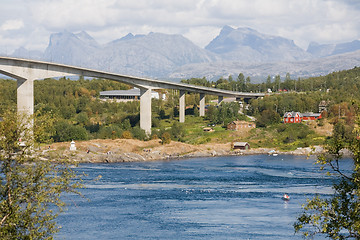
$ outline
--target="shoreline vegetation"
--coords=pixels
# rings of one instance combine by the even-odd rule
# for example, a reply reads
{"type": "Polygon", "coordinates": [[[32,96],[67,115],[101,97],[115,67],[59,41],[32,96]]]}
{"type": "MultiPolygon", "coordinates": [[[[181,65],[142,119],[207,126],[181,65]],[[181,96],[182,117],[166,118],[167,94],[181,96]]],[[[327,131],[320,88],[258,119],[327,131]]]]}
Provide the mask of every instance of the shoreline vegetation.
{"type": "Polygon", "coordinates": [[[231,156],[242,155],[267,155],[272,149],[278,154],[285,154],[309,156],[318,154],[324,151],[323,147],[317,146],[301,148],[291,151],[279,151],[273,148],[252,148],[248,150],[233,150],[231,147],[231,142],[227,143],[212,143],[196,145],[173,141],[170,144],[162,145],[161,140],[157,139],[148,141],[144,141],[133,139],[124,139],[106,140],[99,139],[95,140],[83,141],[75,142],[77,150],[70,150],[70,142],[55,143],[41,148],[42,158],[46,159],[61,158],[68,158],[79,163],[108,163],[131,162],[139,162],[163,160],[172,160],[199,157],[231,156]]]}

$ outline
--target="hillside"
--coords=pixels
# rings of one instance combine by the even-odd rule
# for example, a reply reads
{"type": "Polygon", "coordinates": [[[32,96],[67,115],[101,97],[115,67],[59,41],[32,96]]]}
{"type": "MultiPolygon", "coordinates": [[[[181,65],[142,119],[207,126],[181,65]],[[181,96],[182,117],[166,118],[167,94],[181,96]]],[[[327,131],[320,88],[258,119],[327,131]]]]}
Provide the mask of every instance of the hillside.
{"type": "Polygon", "coordinates": [[[235,61],[243,63],[253,63],[276,62],[295,61],[311,59],[312,56],[299,47],[295,45],[294,41],[281,37],[268,35],[260,33],[253,29],[247,28],[240,28],[234,29],[228,26],[225,26],[217,37],[210,42],[205,48],[206,49],[220,55],[224,60],[231,61],[235,61]]]}
{"type": "Polygon", "coordinates": [[[146,35],[134,35],[130,33],[123,37],[102,45],[98,43],[87,32],[73,33],[66,31],[55,33],[50,36],[49,43],[44,53],[19,48],[12,55],[18,57],[31,58],[108,71],[131,75],[157,78],[178,80],[182,78],[199,77],[206,77],[212,80],[217,77],[223,76],[236,75],[242,72],[262,82],[269,75],[284,75],[289,72],[293,77],[305,77],[323,75],[334,71],[348,69],[359,65],[360,45],[358,40],[348,43],[341,43],[334,45],[318,44],[312,43],[306,51],[297,46],[293,40],[273,35],[264,34],[249,28],[232,28],[226,25],[220,32],[204,49],[199,47],[181,35],[157,33],[150,33],[146,35]]]}
{"type": "Polygon", "coordinates": [[[237,76],[240,72],[250,77],[258,82],[264,81],[264,80],[268,75],[272,76],[279,75],[283,77],[288,73],[292,76],[296,78],[300,77],[303,78],[315,76],[325,75],[335,71],[350,69],[356,66],[360,66],[360,50],[357,51],[318,59],[303,61],[282,62],[266,63],[243,63],[236,61],[228,61],[197,64],[190,64],[180,67],[170,74],[170,78],[180,78],[185,79],[193,77],[198,77],[200,78],[205,76],[208,79],[213,80],[221,77],[230,75],[237,76]]]}

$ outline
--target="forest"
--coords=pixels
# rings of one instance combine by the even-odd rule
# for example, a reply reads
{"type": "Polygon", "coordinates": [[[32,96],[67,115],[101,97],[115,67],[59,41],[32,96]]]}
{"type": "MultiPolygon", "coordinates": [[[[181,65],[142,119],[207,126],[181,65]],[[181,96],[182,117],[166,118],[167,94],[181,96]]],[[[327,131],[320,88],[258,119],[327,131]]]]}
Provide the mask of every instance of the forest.
{"type": "MultiPolygon", "coordinates": [[[[235,120],[249,120],[248,116],[256,117],[257,129],[268,131],[274,128],[278,132],[293,134],[297,130],[285,129],[281,123],[282,117],[286,111],[313,112],[318,112],[320,103],[325,101],[327,110],[323,112],[322,116],[333,124],[342,123],[352,127],[359,106],[360,96],[360,68],[356,67],[352,69],[332,73],[325,76],[314,77],[305,79],[292,79],[289,73],[283,80],[279,75],[272,77],[268,76],[262,83],[252,84],[250,77],[246,77],[241,73],[236,77],[221,78],[216,81],[209,81],[204,78],[193,78],[181,81],[187,83],[236,91],[253,92],[269,92],[264,98],[254,99],[247,104],[243,102],[224,102],[218,107],[216,103],[216,97],[206,96],[206,117],[199,117],[199,95],[190,93],[186,95],[186,121],[191,124],[179,124],[178,119],[178,113],[179,93],[174,90],[166,90],[166,100],[152,99],[152,136],[147,136],[139,126],[139,101],[124,102],[106,101],[99,98],[99,92],[109,90],[123,90],[132,88],[127,85],[113,81],[102,79],[86,79],[82,77],[76,80],[66,78],[54,79],[47,79],[35,81],[35,112],[39,115],[50,115],[55,121],[52,138],[55,142],[101,138],[105,139],[124,138],[135,138],[143,140],[154,138],[161,138],[166,132],[172,140],[200,143],[216,140],[221,132],[225,135],[220,138],[227,138],[225,127],[228,123],[235,120]],[[217,133],[205,133],[191,128],[209,125],[216,125],[217,133]]],[[[4,113],[6,109],[16,109],[16,81],[9,79],[0,79],[0,115],[4,113]]],[[[301,131],[308,132],[305,137],[312,134],[308,128],[301,131]]],[[[254,131],[253,136],[259,133],[254,131]]],[[[245,140],[251,141],[251,137],[245,140]]]]}

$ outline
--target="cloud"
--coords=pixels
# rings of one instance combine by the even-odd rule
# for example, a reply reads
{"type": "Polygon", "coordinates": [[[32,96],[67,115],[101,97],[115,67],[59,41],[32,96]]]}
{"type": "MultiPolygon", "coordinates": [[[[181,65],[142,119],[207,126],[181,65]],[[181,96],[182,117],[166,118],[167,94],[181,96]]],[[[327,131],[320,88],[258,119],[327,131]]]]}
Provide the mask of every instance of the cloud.
{"type": "MultiPolygon", "coordinates": [[[[235,27],[250,27],[267,34],[280,36],[295,40],[295,42],[305,49],[310,41],[316,41],[320,43],[343,42],[360,38],[360,0],[354,0],[251,0],[158,0],[74,0],[3,0],[0,18],[0,33],[3,39],[9,39],[13,38],[15,43],[22,42],[25,46],[45,47],[51,33],[67,30],[72,32],[87,31],[100,43],[105,43],[121,37],[130,32],[134,34],[146,34],[150,32],[161,32],[171,34],[182,34],[202,47],[209,43],[219,32],[224,25],[229,25],[235,27]]],[[[11,42],[9,48],[16,47],[11,42]]],[[[0,41],[0,53],[1,45],[6,43],[0,41]]]]}
{"type": "Polygon", "coordinates": [[[24,24],[22,20],[20,19],[11,19],[13,20],[8,20],[3,23],[0,27],[0,30],[5,31],[13,30],[17,30],[23,28],[24,26],[24,24]]]}

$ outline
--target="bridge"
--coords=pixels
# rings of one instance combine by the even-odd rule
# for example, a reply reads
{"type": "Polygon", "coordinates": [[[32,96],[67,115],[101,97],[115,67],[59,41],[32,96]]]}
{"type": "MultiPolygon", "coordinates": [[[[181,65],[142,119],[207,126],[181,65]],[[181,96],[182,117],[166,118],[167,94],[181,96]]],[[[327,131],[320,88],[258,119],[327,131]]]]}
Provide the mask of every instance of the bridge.
{"type": "Polygon", "coordinates": [[[218,101],[220,104],[224,97],[246,98],[245,99],[262,97],[266,94],[258,93],[249,93],[229,91],[225,90],[194,85],[147,78],[130,76],[73,66],[62,64],[26,59],[7,57],[0,57],[0,73],[13,78],[17,80],[17,111],[23,113],[30,115],[34,114],[34,80],[39,80],[47,78],[70,76],[76,75],[80,76],[105,79],[112,80],[127,84],[136,87],[140,89],[140,128],[144,130],[147,134],[151,134],[151,89],[170,89],[179,90],[180,94],[179,105],[179,122],[185,122],[185,95],[187,92],[200,93],[200,116],[205,116],[205,94],[218,96],[218,101]]]}

